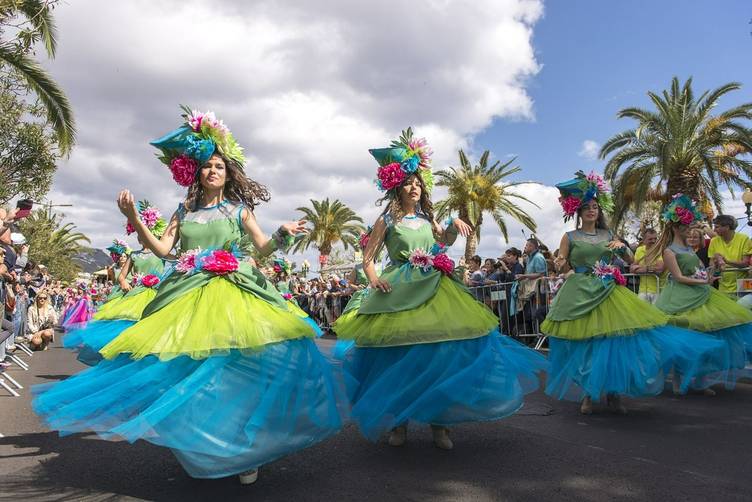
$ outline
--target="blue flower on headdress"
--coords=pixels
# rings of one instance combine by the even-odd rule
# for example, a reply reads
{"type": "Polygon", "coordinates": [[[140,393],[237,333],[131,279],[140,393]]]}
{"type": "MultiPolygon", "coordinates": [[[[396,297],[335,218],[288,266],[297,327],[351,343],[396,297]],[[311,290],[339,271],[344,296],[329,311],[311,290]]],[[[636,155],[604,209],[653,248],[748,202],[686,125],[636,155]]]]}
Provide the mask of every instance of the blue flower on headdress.
{"type": "Polygon", "coordinates": [[[406,173],[410,174],[415,172],[418,168],[420,160],[419,155],[413,155],[405,159],[401,162],[400,166],[402,170],[406,173]]]}
{"type": "Polygon", "coordinates": [[[597,187],[591,185],[586,191],[583,198],[583,203],[586,203],[593,199],[597,197],[598,192],[597,187]]]}
{"type": "Polygon", "coordinates": [[[202,139],[195,135],[188,135],[185,139],[186,145],[185,150],[185,154],[195,159],[200,166],[207,162],[214,152],[216,148],[215,144],[212,140],[206,139],[202,139]]]}

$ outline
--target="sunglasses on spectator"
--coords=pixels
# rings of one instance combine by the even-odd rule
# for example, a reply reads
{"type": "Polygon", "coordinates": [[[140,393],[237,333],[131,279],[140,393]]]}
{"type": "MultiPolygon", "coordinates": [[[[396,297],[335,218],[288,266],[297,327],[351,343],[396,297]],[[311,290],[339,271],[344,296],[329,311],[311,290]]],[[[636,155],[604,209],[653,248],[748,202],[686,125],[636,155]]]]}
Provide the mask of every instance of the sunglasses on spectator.
{"type": "Polygon", "coordinates": [[[49,298],[46,296],[38,296],[37,299],[40,300],[46,300],[49,298]]]}

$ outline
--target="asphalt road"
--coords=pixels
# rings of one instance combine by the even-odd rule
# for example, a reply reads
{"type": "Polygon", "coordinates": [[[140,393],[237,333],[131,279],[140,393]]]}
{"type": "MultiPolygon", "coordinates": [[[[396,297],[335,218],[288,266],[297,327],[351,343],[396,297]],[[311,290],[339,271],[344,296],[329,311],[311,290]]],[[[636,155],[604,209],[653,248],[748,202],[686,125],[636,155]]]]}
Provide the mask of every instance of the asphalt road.
{"type": "Polygon", "coordinates": [[[240,486],[235,478],[216,480],[189,479],[169,451],[142,441],[134,443],[103,441],[92,435],[76,435],[62,438],[42,427],[30,408],[29,385],[63,379],[82,368],[70,353],[56,346],[47,351],[33,355],[30,372],[13,368],[10,373],[25,386],[21,398],[12,398],[0,389],[0,457],[0,500],[220,500],[289,501],[328,500],[378,501],[603,500],[752,500],[752,385],[743,382],[734,392],[719,391],[715,398],[698,395],[676,398],[668,392],[657,398],[627,402],[631,414],[617,417],[604,411],[584,418],[574,403],[552,401],[540,392],[530,396],[520,413],[503,421],[459,426],[451,432],[456,448],[448,453],[432,446],[428,429],[411,429],[407,445],[401,448],[367,442],[351,425],[335,438],[264,467],[255,486],[240,486]]]}

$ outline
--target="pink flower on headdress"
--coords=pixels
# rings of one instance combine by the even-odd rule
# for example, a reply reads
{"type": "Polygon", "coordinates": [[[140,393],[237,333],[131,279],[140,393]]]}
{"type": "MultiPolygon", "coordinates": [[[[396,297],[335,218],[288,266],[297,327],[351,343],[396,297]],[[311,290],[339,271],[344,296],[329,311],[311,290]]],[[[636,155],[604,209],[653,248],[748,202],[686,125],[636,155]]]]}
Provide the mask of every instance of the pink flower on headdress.
{"type": "Polygon", "coordinates": [[[576,213],[579,208],[581,204],[581,200],[574,196],[570,195],[563,198],[559,198],[560,203],[566,216],[572,216],[576,213]]]}
{"type": "Polygon", "coordinates": [[[427,140],[423,138],[412,139],[412,140],[408,142],[408,147],[409,149],[418,153],[420,158],[420,165],[427,168],[430,162],[430,159],[433,152],[428,146],[427,140]]]}
{"type": "Polygon", "coordinates": [[[693,212],[686,208],[682,207],[677,207],[675,211],[679,219],[679,223],[684,225],[688,225],[692,224],[695,218],[693,212]]]}
{"type": "Polygon", "coordinates": [[[154,207],[148,207],[141,212],[141,218],[145,225],[150,229],[154,227],[159,219],[162,215],[158,209],[154,207]]]}
{"type": "Polygon", "coordinates": [[[130,222],[127,222],[126,227],[126,234],[129,235],[133,234],[135,231],[135,229],[130,222]]]}
{"type": "Polygon", "coordinates": [[[433,265],[434,257],[426,252],[426,251],[417,247],[410,255],[408,261],[413,267],[420,268],[424,271],[428,271],[433,265]]]}
{"type": "Polygon", "coordinates": [[[193,159],[184,154],[177,157],[172,160],[169,167],[175,182],[176,182],[181,186],[187,187],[191,185],[195,179],[195,176],[198,169],[198,163],[193,159]]]}
{"type": "Polygon", "coordinates": [[[146,287],[151,288],[159,284],[160,280],[158,276],[153,274],[148,274],[141,279],[141,284],[146,287]]]}
{"type": "Polygon", "coordinates": [[[401,168],[400,164],[395,162],[379,168],[377,174],[381,189],[387,191],[400,185],[404,181],[406,174],[401,168]]]}
{"type": "Polygon", "coordinates": [[[200,130],[202,122],[204,118],[204,113],[196,110],[191,110],[191,113],[188,118],[188,123],[194,132],[198,132],[200,130]]]}
{"type": "Polygon", "coordinates": [[[605,192],[609,190],[607,185],[604,179],[599,175],[592,170],[591,173],[586,176],[587,181],[596,184],[599,192],[605,192]]]}
{"type": "Polygon", "coordinates": [[[182,273],[190,273],[194,271],[196,267],[196,256],[199,252],[199,250],[189,250],[179,257],[178,261],[175,267],[176,270],[182,273]]]}
{"type": "Polygon", "coordinates": [[[452,274],[455,266],[454,261],[445,254],[444,253],[433,256],[433,267],[443,273],[447,275],[452,274]]]}
{"type": "Polygon", "coordinates": [[[211,272],[218,275],[222,275],[234,272],[238,269],[238,262],[236,257],[231,252],[220,249],[221,250],[216,250],[202,260],[202,268],[207,271],[211,272]]]}

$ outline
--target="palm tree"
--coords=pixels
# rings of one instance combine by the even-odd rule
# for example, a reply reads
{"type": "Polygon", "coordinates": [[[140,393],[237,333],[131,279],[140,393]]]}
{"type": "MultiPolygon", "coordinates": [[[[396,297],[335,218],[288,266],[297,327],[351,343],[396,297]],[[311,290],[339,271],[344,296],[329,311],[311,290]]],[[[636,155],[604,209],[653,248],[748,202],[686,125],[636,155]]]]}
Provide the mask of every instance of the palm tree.
{"type": "Polygon", "coordinates": [[[76,275],[77,267],[71,260],[84,250],[83,242],[90,243],[89,238],[82,233],[77,231],[74,223],[68,223],[61,225],[61,215],[49,213],[44,209],[37,209],[20,223],[20,229],[26,238],[29,245],[29,259],[38,264],[45,264],[53,275],[62,279],[70,279],[76,275]]]}
{"type": "Polygon", "coordinates": [[[460,167],[436,172],[437,185],[448,187],[448,198],[434,204],[437,217],[442,218],[457,210],[460,218],[474,229],[466,241],[465,254],[467,260],[475,254],[480,237],[480,229],[483,222],[483,212],[490,213],[506,241],[509,240],[506,216],[510,216],[521,223],[533,233],[536,229],[536,224],[533,218],[516,203],[521,200],[538,207],[534,202],[510,189],[529,182],[503,182],[504,179],[521,171],[521,167],[510,167],[515,158],[503,164],[498,161],[488,166],[490,152],[486,150],[481,156],[477,165],[472,166],[463,150],[459,150],[460,167]]]}
{"type": "Polygon", "coordinates": [[[74,143],[76,134],[72,108],[68,99],[60,87],[36,60],[29,55],[31,47],[37,42],[41,41],[49,58],[55,58],[57,30],[51,12],[52,2],[38,0],[0,0],[0,25],[6,25],[9,20],[19,17],[25,17],[29,27],[20,30],[14,41],[0,40],[0,64],[8,67],[15,71],[25,83],[28,89],[38,96],[47,113],[47,118],[55,133],[61,153],[65,155],[69,154],[74,143]]]}
{"type": "Polygon", "coordinates": [[[341,241],[345,249],[349,247],[356,248],[360,234],[364,231],[363,220],[355,212],[338,200],[331,201],[327,197],[324,201],[310,200],[313,208],[301,207],[296,209],[302,212],[306,220],[312,224],[313,228],[308,234],[295,245],[294,252],[300,252],[308,248],[312,245],[318,249],[320,254],[320,263],[325,264],[334,244],[341,241]]]}
{"type": "Polygon", "coordinates": [[[721,211],[722,201],[719,186],[724,185],[733,192],[735,186],[750,186],[748,179],[752,176],[752,163],[742,155],[752,149],[752,131],[743,122],[752,119],[752,103],[742,104],[717,114],[710,114],[722,96],[741,87],[739,83],[728,83],[694,98],[691,77],[681,86],[677,77],[673,77],[670,89],[659,93],[647,92],[656,110],[649,110],[633,107],[619,111],[618,118],[630,118],[637,121],[637,127],[617,134],[605,142],[600,152],[601,159],[613,154],[606,164],[605,174],[614,187],[616,210],[612,222],[617,225],[629,210],[638,207],[645,201],[665,202],[675,193],[684,193],[706,204],[709,200],[721,211]]]}

